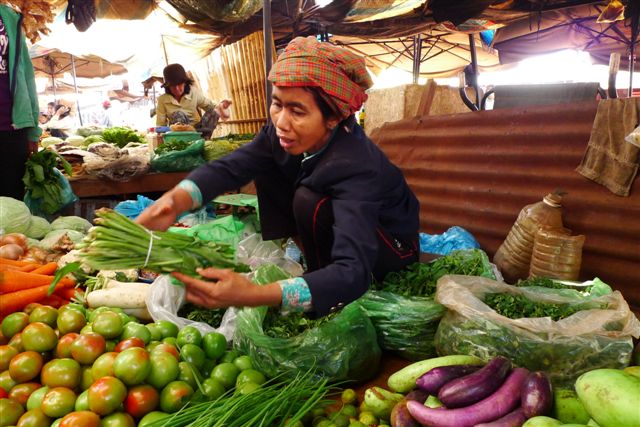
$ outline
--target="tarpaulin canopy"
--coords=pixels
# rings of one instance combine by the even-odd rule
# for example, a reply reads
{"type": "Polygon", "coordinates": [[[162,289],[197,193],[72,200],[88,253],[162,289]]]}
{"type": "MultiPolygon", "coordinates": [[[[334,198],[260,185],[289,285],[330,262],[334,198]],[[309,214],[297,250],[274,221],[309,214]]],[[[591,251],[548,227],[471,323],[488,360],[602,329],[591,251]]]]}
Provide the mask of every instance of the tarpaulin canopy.
{"type": "Polygon", "coordinates": [[[96,55],[75,56],[69,53],[60,51],[59,49],[49,49],[34,44],[29,50],[29,52],[36,75],[46,76],[51,78],[56,77],[60,77],[65,73],[72,73],[75,64],[75,75],[78,77],[92,78],[97,77],[106,77],[112,75],[122,74],[127,72],[126,68],[119,64],[114,64],[96,55]]]}
{"type": "Polygon", "coordinates": [[[598,17],[602,11],[601,6],[586,5],[558,11],[546,12],[540,15],[518,21],[497,31],[493,46],[500,52],[500,62],[505,63],[516,62],[533,55],[548,53],[564,49],[574,49],[588,52],[596,63],[609,64],[610,53],[621,53],[621,65],[628,66],[628,55],[632,40],[632,29],[628,21],[622,20],[614,22],[598,23],[598,17]]]}

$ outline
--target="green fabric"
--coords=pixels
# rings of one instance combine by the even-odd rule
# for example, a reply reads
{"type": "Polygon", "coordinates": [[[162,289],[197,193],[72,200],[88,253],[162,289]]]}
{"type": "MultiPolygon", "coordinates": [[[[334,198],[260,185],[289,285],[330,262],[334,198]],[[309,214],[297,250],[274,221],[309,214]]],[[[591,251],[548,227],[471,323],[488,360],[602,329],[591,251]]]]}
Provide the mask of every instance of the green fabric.
{"type": "Polygon", "coordinates": [[[0,16],[4,23],[9,41],[9,67],[10,85],[17,79],[13,96],[12,113],[12,121],[15,128],[18,129],[28,128],[27,137],[29,141],[38,141],[42,131],[38,126],[39,107],[33,66],[29,57],[24,35],[21,30],[18,35],[18,23],[20,15],[8,6],[0,4],[0,16]],[[17,75],[14,75],[14,65],[16,62],[16,41],[18,36],[21,46],[17,69],[17,75]]]}

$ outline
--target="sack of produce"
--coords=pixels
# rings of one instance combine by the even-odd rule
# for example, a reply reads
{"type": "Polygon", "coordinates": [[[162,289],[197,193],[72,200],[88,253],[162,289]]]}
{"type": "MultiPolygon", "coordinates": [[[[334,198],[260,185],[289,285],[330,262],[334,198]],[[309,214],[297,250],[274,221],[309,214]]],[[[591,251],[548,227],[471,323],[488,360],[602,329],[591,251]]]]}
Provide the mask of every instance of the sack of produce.
{"type": "MultiPolygon", "coordinates": [[[[238,312],[234,346],[252,359],[256,368],[270,377],[282,374],[292,377],[299,373],[314,369],[318,376],[334,381],[347,380],[366,380],[377,374],[381,353],[376,337],[375,329],[359,304],[349,304],[340,311],[318,319],[310,319],[300,313],[282,316],[279,311],[265,307],[245,308],[238,312]]],[[[263,265],[254,272],[254,282],[264,284],[291,277],[276,265],[263,265]]]]}
{"type": "Polygon", "coordinates": [[[640,324],[619,291],[603,295],[598,292],[546,288],[540,286],[518,287],[480,277],[460,276],[446,276],[438,282],[436,301],[444,305],[448,310],[438,326],[435,341],[439,355],[460,354],[474,355],[486,360],[499,355],[508,357],[517,365],[533,371],[545,371],[556,386],[571,386],[578,376],[585,372],[600,368],[610,368],[621,369],[629,365],[633,348],[632,337],[640,337],[640,324]]]}
{"type": "Polygon", "coordinates": [[[185,302],[185,289],[180,283],[174,284],[171,276],[161,274],[152,284],[146,299],[147,309],[155,321],[166,320],[173,322],[181,329],[186,326],[195,326],[203,335],[209,332],[218,332],[223,334],[228,342],[232,340],[235,329],[236,308],[224,309],[205,309],[185,302]]]}
{"type": "Polygon", "coordinates": [[[372,289],[357,301],[372,321],[377,332],[380,345],[383,349],[393,351],[410,360],[420,360],[435,356],[434,338],[438,324],[446,309],[440,304],[434,301],[437,280],[448,274],[461,274],[494,278],[490,262],[484,251],[477,249],[471,250],[459,250],[428,263],[416,263],[398,272],[389,273],[382,283],[374,284],[372,289]]]}
{"type": "Polygon", "coordinates": [[[204,144],[204,140],[201,139],[194,142],[182,142],[176,141],[171,145],[167,143],[161,145],[157,148],[151,161],[151,169],[160,172],[173,172],[190,171],[205,163],[203,156],[204,144]]]}

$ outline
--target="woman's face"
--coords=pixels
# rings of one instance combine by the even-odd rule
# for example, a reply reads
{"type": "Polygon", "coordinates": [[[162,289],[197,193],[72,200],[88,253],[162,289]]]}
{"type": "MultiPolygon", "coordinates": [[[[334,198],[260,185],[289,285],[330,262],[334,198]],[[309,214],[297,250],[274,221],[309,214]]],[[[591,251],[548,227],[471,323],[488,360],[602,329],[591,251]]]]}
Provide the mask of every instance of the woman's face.
{"type": "Polygon", "coordinates": [[[171,93],[174,97],[179,98],[184,94],[185,87],[185,83],[180,83],[182,84],[168,86],[171,93]]]}
{"type": "Polygon", "coordinates": [[[281,87],[273,86],[272,102],[270,108],[270,116],[274,124],[281,147],[288,153],[292,155],[298,155],[305,152],[314,153],[320,150],[328,141],[333,128],[339,123],[338,119],[325,120],[316,102],[312,93],[299,87],[281,87]]]}

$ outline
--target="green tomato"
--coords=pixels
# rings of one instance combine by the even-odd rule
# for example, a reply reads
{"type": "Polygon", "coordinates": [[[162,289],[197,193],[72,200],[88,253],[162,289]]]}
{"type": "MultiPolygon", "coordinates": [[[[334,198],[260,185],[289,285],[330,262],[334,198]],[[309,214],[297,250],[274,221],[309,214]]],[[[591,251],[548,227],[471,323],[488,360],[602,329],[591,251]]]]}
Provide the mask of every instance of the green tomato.
{"type": "Polygon", "coordinates": [[[103,416],[113,413],[124,401],[127,393],[126,387],[124,383],[115,377],[104,377],[95,381],[88,390],[88,399],[90,410],[98,415],[103,416]]]}
{"type": "Polygon", "coordinates": [[[74,406],[74,410],[77,411],[89,411],[88,393],[88,389],[79,394],[77,398],[74,406]]]}
{"type": "Polygon", "coordinates": [[[215,366],[211,374],[211,378],[218,380],[226,389],[232,388],[235,384],[240,371],[233,363],[225,362],[219,364],[215,366]]]}
{"type": "Polygon", "coordinates": [[[40,353],[50,351],[56,348],[58,342],[58,338],[53,328],[45,323],[37,322],[28,324],[22,331],[22,339],[24,350],[32,350],[40,353]]]}
{"type": "Polygon", "coordinates": [[[108,376],[115,376],[113,366],[115,359],[119,354],[115,352],[106,352],[99,356],[95,361],[91,367],[92,377],[96,380],[103,377],[108,376]]]}
{"type": "Polygon", "coordinates": [[[227,343],[226,338],[223,334],[216,332],[208,332],[203,338],[203,347],[207,358],[216,360],[223,356],[227,349],[227,343]]]}
{"type": "Polygon", "coordinates": [[[29,315],[23,312],[16,312],[8,315],[3,319],[0,325],[2,332],[3,336],[9,339],[15,335],[23,330],[29,323],[29,315]]]}
{"type": "Polygon", "coordinates": [[[204,350],[200,347],[194,344],[187,343],[182,346],[180,350],[180,356],[181,360],[185,361],[190,363],[198,369],[200,369],[204,364],[206,358],[204,350]]]}
{"type": "Polygon", "coordinates": [[[152,411],[144,416],[140,421],[138,424],[138,427],[145,427],[155,422],[168,417],[171,415],[169,414],[164,412],[158,411],[152,411]]]}
{"type": "Polygon", "coordinates": [[[124,324],[122,319],[119,314],[111,311],[104,311],[96,315],[92,324],[93,331],[101,335],[106,339],[113,339],[120,336],[123,332],[124,324]]]}
{"type": "Polygon", "coordinates": [[[198,381],[202,381],[198,370],[188,362],[179,362],[179,371],[178,380],[188,383],[192,388],[196,389],[198,381]]]}
{"type": "Polygon", "coordinates": [[[194,392],[194,389],[187,383],[183,381],[173,381],[163,388],[160,394],[160,408],[163,412],[172,413],[176,412],[182,408],[187,403],[194,392]]]}
{"type": "Polygon", "coordinates": [[[129,322],[124,325],[123,331],[120,337],[121,340],[134,337],[139,338],[144,342],[144,345],[148,344],[151,340],[151,334],[149,330],[143,325],[139,323],[133,322],[129,322]]]}
{"type": "Polygon", "coordinates": [[[86,324],[86,319],[83,313],[76,309],[72,308],[68,308],[64,310],[59,310],[58,316],[56,322],[60,335],[63,335],[72,332],[79,332],[86,324]]]}
{"type": "Polygon", "coordinates": [[[242,356],[240,352],[234,349],[230,349],[232,350],[227,350],[220,359],[219,362],[222,363],[228,363],[226,362],[232,363],[237,357],[242,356]]]}
{"type": "Polygon", "coordinates": [[[145,327],[149,330],[151,337],[151,341],[159,341],[163,338],[162,333],[162,332],[156,323],[150,323],[145,325],[145,327]]]}
{"type": "Polygon", "coordinates": [[[160,390],[169,383],[177,379],[180,374],[179,362],[171,353],[163,351],[156,351],[151,354],[150,359],[150,364],[151,366],[149,374],[146,379],[147,383],[160,390]]]}
{"type": "Polygon", "coordinates": [[[66,387],[72,389],[74,389],[79,386],[82,378],[82,369],[80,365],[76,360],[69,358],[63,358],[59,359],[53,359],[45,364],[42,369],[41,376],[41,380],[42,384],[51,388],[56,387],[66,387]]]}
{"type": "Polygon", "coordinates": [[[29,318],[29,323],[41,322],[46,324],[53,328],[57,327],[56,326],[56,322],[58,314],[58,310],[54,308],[49,306],[42,305],[37,307],[30,313],[29,318]]]}
{"type": "Polygon", "coordinates": [[[50,389],[44,396],[41,405],[41,409],[48,417],[55,418],[63,417],[74,410],[76,395],[71,389],[64,387],[55,387],[50,389]]]}
{"type": "Polygon", "coordinates": [[[265,383],[266,379],[265,375],[258,371],[254,369],[247,369],[242,371],[237,375],[236,382],[236,387],[238,387],[245,383],[249,382],[261,385],[265,383]]]}
{"type": "Polygon", "coordinates": [[[234,359],[233,362],[241,371],[254,368],[253,363],[249,355],[241,355],[234,359]]]}
{"type": "Polygon", "coordinates": [[[15,347],[7,345],[0,345],[0,372],[7,370],[10,362],[13,357],[19,353],[19,352],[15,347]]]}
{"type": "Polygon", "coordinates": [[[135,427],[135,422],[132,416],[126,413],[121,412],[117,412],[109,415],[103,418],[100,425],[102,427],[135,427]]]}
{"type": "Polygon", "coordinates": [[[38,376],[43,366],[43,357],[39,353],[32,351],[24,351],[13,357],[10,362],[9,367],[9,373],[12,379],[18,383],[28,382],[38,376]]]}
{"type": "Polygon", "coordinates": [[[177,345],[181,348],[186,344],[193,344],[197,346],[200,346],[202,342],[202,336],[199,330],[193,326],[186,326],[178,332],[177,339],[177,345]]]}
{"type": "Polygon", "coordinates": [[[113,364],[113,369],[116,377],[129,386],[140,384],[145,381],[151,370],[150,354],[143,348],[137,347],[131,347],[120,352],[116,357],[113,364]]]}
{"type": "Polygon", "coordinates": [[[32,392],[28,399],[26,406],[27,410],[31,410],[33,409],[40,408],[44,396],[48,391],[50,387],[43,386],[32,392]]]}
{"type": "Polygon", "coordinates": [[[173,337],[177,337],[179,330],[177,325],[167,320],[159,320],[155,322],[161,334],[162,338],[173,337]]]}
{"type": "Polygon", "coordinates": [[[224,394],[226,390],[224,386],[218,381],[212,378],[206,378],[202,383],[202,391],[205,396],[211,400],[215,400],[224,394]]]}
{"type": "Polygon", "coordinates": [[[24,413],[20,418],[17,424],[20,427],[48,427],[51,422],[49,417],[39,408],[35,408],[24,413]]]}
{"type": "Polygon", "coordinates": [[[5,398],[0,398],[0,425],[5,426],[9,426],[16,425],[19,419],[24,413],[24,408],[17,402],[11,399],[5,398]]]}

